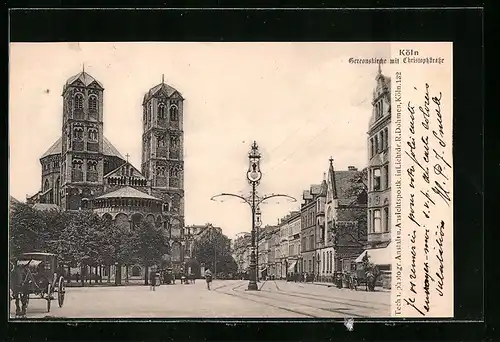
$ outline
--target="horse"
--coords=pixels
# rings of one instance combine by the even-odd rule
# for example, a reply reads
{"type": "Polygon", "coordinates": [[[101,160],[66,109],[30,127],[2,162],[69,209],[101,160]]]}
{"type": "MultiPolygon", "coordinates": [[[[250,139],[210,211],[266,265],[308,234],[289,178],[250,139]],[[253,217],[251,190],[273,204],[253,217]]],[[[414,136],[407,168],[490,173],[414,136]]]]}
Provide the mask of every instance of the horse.
{"type": "Polygon", "coordinates": [[[26,312],[29,300],[29,281],[28,277],[27,266],[21,266],[11,262],[10,273],[10,284],[11,300],[15,300],[16,310],[16,318],[26,317],[26,312]],[[21,307],[19,306],[21,301],[21,307]]]}

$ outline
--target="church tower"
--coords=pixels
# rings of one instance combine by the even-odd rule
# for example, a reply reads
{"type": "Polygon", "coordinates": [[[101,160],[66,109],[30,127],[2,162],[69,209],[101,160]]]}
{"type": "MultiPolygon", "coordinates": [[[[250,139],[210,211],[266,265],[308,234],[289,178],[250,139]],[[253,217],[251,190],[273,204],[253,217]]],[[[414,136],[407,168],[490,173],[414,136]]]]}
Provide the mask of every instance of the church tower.
{"type": "Polygon", "coordinates": [[[63,209],[72,210],[77,210],[84,206],[87,199],[91,198],[96,193],[102,191],[103,177],[103,139],[103,93],[104,89],[101,83],[83,70],[83,71],[67,80],[62,92],[63,102],[63,109],[61,155],[61,205],[63,209]]]}
{"type": "Polygon", "coordinates": [[[162,82],[149,90],[145,95],[143,101],[143,123],[141,171],[151,185],[151,195],[163,200],[163,211],[169,224],[172,244],[172,263],[181,262],[183,258],[180,241],[181,241],[184,223],[184,158],[183,148],[184,144],[183,125],[183,103],[184,99],[178,91],[165,83],[162,76],[162,82]]]}

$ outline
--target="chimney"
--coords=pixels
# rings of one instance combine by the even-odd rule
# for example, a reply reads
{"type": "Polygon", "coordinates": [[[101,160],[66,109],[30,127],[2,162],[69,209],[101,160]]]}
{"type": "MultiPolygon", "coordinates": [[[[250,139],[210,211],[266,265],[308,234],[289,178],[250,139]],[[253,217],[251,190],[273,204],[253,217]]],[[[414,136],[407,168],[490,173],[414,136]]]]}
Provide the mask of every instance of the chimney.
{"type": "Polygon", "coordinates": [[[348,166],[348,171],[358,171],[358,169],[354,166],[348,166]]]}

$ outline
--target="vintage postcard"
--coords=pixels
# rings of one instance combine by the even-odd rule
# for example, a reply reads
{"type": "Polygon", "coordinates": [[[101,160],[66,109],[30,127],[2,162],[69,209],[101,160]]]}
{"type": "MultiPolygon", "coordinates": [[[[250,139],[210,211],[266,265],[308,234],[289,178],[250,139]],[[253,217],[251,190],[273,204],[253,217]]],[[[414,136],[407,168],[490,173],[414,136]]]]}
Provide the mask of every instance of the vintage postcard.
{"type": "Polygon", "coordinates": [[[12,320],[159,318],[167,320],[192,319],[296,318],[300,319],[433,318],[453,317],[453,229],[452,44],[447,42],[283,43],[73,43],[10,43],[9,90],[9,192],[10,316],[12,320]]]}

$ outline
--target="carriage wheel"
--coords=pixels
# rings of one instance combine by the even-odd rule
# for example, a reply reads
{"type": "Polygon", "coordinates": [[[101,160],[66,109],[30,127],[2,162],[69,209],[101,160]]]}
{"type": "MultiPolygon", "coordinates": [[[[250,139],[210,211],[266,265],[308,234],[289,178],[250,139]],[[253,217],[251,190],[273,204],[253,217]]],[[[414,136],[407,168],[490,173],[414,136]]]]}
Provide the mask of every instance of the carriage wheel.
{"type": "Polygon", "coordinates": [[[47,303],[47,312],[51,312],[50,311],[52,296],[52,287],[50,283],[49,283],[47,287],[47,299],[46,297],[47,303]]]}
{"type": "Polygon", "coordinates": [[[58,287],[58,304],[60,308],[63,306],[65,294],[65,285],[64,278],[62,277],[60,277],[58,287]]]}

